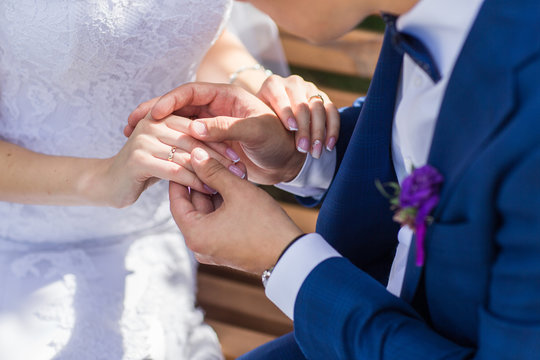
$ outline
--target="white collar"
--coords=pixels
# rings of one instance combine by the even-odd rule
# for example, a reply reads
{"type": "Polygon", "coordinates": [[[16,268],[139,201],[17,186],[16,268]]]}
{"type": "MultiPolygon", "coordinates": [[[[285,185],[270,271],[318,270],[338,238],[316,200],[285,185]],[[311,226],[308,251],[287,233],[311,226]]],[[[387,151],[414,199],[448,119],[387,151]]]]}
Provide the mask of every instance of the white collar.
{"type": "Polygon", "coordinates": [[[468,34],[484,0],[420,0],[412,9],[398,18],[396,26],[398,30],[411,35],[421,40],[431,53],[441,73],[442,78],[448,76],[451,72],[468,34]]]}

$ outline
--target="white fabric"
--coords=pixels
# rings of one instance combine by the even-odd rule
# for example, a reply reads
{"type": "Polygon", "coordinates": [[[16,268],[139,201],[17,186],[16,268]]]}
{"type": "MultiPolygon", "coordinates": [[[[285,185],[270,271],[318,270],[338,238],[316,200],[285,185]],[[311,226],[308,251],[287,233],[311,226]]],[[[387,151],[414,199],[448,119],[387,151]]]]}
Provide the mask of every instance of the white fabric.
{"type": "MultiPolygon", "coordinates": [[[[216,337],[211,329],[202,323],[202,313],[194,308],[194,264],[175,225],[171,222],[166,183],[161,181],[144,193],[135,205],[121,210],[104,208],[39,206],[0,203],[0,357],[11,360],[32,359],[220,359],[221,355],[216,337]]],[[[194,79],[198,63],[223,27],[231,4],[230,0],[65,0],[46,1],[25,0],[1,0],[0,5],[0,138],[41,153],[85,157],[109,157],[115,154],[126,141],[122,133],[128,114],[141,102],[161,94],[180,84],[194,79]]]]}
{"type": "Polygon", "coordinates": [[[323,261],[331,257],[340,257],[341,255],[326,242],[322,236],[316,233],[312,233],[304,236],[291,245],[289,249],[284,253],[278,264],[274,269],[268,281],[266,288],[266,293],[270,300],[274,302],[289,318],[293,319],[295,301],[297,295],[304,280],[315,267],[323,261]],[[293,271],[286,266],[282,266],[283,263],[295,263],[293,271]]]}
{"type": "MultiPolygon", "coordinates": [[[[405,54],[402,70],[402,74],[394,118],[392,138],[392,154],[399,183],[409,174],[412,166],[419,167],[426,163],[436,121],[451,73],[466,38],[484,0],[421,0],[409,12],[399,17],[397,23],[398,29],[420,38],[432,54],[439,68],[442,78],[437,84],[433,83],[427,74],[405,54]]],[[[403,282],[412,233],[409,228],[402,228],[398,234],[398,248],[393,262],[387,289],[396,296],[400,295],[403,282]]],[[[290,308],[289,302],[296,300],[297,294],[274,294],[284,289],[299,289],[305,278],[291,277],[282,277],[280,286],[276,285],[266,292],[270,299],[280,299],[276,304],[281,310],[290,308]]],[[[295,258],[287,256],[281,259],[274,270],[291,274],[303,271],[299,267],[302,262],[299,254],[295,258]]],[[[335,255],[330,251],[319,247],[309,254],[321,262],[335,255]]],[[[336,168],[319,169],[316,161],[304,170],[318,172],[324,171],[332,176],[336,168]]],[[[297,241],[297,247],[309,242],[305,236],[297,241]]],[[[297,179],[310,178],[309,174],[298,174],[297,179]]],[[[268,281],[272,281],[273,274],[268,281]]],[[[322,194],[326,189],[321,189],[322,194]]]]}
{"type": "Polygon", "coordinates": [[[289,76],[290,72],[282,46],[280,41],[278,28],[271,18],[259,10],[249,3],[235,1],[232,10],[228,26],[228,30],[235,34],[243,43],[249,51],[265,68],[269,69],[274,73],[283,76],[289,76]]]}
{"type": "Polygon", "coordinates": [[[292,180],[288,182],[276,184],[275,187],[302,197],[311,197],[319,200],[324,194],[329,187],[333,177],[337,161],[336,151],[332,151],[330,152],[324,149],[319,159],[315,159],[308,153],[302,168],[298,175],[292,180]]]}
{"type": "MultiPolygon", "coordinates": [[[[429,50],[438,66],[442,79],[435,84],[432,79],[405,54],[402,69],[402,74],[392,132],[392,155],[397,177],[400,184],[411,171],[413,167],[417,168],[426,165],[436,122],[451,73],[468,34],[484,0],[447,0],[443,1],[423,0],[407,13],[399,17],[396,25],[398,30],[412,35],[420,39],[429,50]]],[[[408,227],[402,227],[398,234],[398,245],[389,278],[387,289],[396,296],[400,296],[405,274],[409,249],[413,233],[408,227]]]]}

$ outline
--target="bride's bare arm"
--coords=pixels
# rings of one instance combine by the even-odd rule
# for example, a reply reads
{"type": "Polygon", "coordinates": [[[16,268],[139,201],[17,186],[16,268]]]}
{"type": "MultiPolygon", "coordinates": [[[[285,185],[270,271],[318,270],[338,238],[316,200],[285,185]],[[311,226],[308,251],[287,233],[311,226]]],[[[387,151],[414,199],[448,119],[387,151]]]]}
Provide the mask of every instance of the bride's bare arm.
{"type": "Polygon", "coordinates": [[[8,142],[0,141],[0,184],[0,200],[19,203],[51,205],[102,205],[98,194],[102,191],[96,186],[92,186],[94,179],[103,171],[104,161],[96,159],[85,159],[57,156],[50,156],[34,152],[8,142]]]}
{"type": "MultiPolygon", "coordinates": [[[[257,60],[252,56],[236,36],[227,30],[225,30],[204,57],[197,71],[197,81],[208,82],[229,83],[230,75],[241,68],[249,69],[258,64],[257,60]]],[[[234,83],[255,94],[259,91],[267,76],[265,72],[260,70],[247,70],[238,74],[234,83]]]]}
{"type": "MultiPolygon", "coordinates": [[[[145,189],[160,179],[171,180],[206,193],[214,191],[204,185],[193,172],[190,162],[190,152],[196,147],[202,147],[206,149],[223,164],[238,174],[245,171],[241,164],[233,165],[235,154],[229,153],[228,159],[189,136],[173,129],[185,127],[190,120],[171,115],[162,122],[143,120],[137,126],[133,134],[119,152],[115,156],[105,159],[94,159],[59,156],[53,156],[37,153],[8,142],[0,140],[0,201],[31,204],[50,205],[80,205],[124,207],[134,203],[145,189]]],[[[227,154],[225,147],[222,152],[227,154]]]]}

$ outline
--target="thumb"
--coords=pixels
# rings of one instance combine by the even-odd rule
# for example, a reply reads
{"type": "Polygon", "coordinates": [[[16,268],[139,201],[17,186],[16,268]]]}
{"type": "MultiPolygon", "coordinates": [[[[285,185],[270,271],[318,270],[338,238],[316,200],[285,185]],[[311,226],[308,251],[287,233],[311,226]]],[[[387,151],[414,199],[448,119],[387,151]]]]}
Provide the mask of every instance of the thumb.
{"type": "Polygon", "coordinates": [[[210,118],[203,118],[192,121],[189,126],[190,126],[191,134],[199,140],[217,142],[229,141],[252,142],[257,141],[264,132],[264,129],[262,128],[263,122],[257,120],[257,118],[241,118],[221,116],[210,118]]]}
{"type": "Polygon", "coordinates": [[[195,148],[191,153],[191,160],[192,166],[196,174],[201,181],[209,186],[219,192],[225,200],[237,192],[239,188],[244,187],[247,183],[233,173],[216,160],[210,157],[208,153],[201,148],[195,148]]]}

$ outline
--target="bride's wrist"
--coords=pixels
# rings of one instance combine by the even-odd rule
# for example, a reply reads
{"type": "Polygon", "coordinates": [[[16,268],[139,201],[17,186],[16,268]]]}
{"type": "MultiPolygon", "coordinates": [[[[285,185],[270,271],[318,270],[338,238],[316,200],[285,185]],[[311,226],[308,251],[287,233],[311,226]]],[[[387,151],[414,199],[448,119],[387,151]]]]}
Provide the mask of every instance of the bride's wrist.
{"type": "Polygon", "coordinates": [[[81,173],[78,183],[78,193],[85,203],[92,206],[110,206],[115,207],[114,201],[111,193],[112,187],[111,181],[108,181],[113,158],[109,158],[107,159],[88,159],[89,163],[85,171],[81,173]]]}
{"type": "Polygon", "coordinates": [[[265,68],[259,64],[255,64],[253,65],[240,67],[234,72],[229,75],[229,83],[231,84],[238,85],[249,91],[253,94],[257,94],[268,77],[272,75],[272,71],[265,68]]]}

